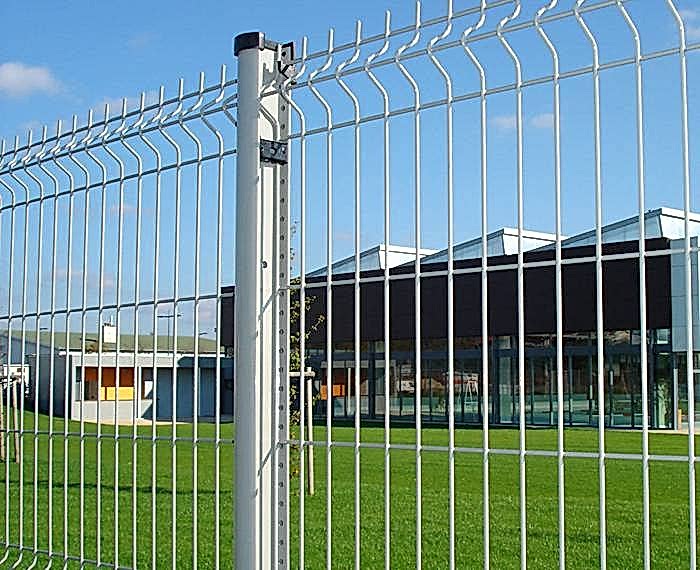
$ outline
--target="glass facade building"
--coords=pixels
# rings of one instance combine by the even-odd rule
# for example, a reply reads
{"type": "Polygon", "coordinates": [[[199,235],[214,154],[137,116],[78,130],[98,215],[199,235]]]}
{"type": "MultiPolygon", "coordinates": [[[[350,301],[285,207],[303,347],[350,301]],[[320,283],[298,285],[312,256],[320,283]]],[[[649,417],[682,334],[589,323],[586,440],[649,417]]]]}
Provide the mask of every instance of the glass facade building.
{"type": "MultiPolygon", "coordinates": [[[[333,320],[332,391],[329,395],[325,322],[308,332],[306,365],[315,370],[315,416],[325,418],[329,396],[334,421],[354,421],[356,401],[364,421],[382,421],[388,412],[394,422],[414,423],[419,412],[424,423],[446,424],[452,407],[457,425],[481,425],[486,373],[490,425],[517,425],[519,418],[520,385],[524,385],[525,416],[528,426],[553,426],[558,419],[554,245],[554,235],[526,231],[524,284],[525,344],[524,379],[519,379],[517,280],[516,273],[517,231],[506,228],[488,235],[488,370],[482,370],[481,301],[481,238],[454,247],[454,400],[448,398],[446,251],[422,253],[421,303],[420,380],[416,373],[413,261],[390,267],[390,354],[384,354],[384,318],[381,246],[368,250],[361,267],[361,329],[359,399],[355,393],[354,298],[352,290],[354,263],[350,258],[333,269],[333,320]]],[[[699,214],[691,215],[693,291],[685,291],[684,213],[663,207],[646,213],[647,362],[643,364],[641,351],[638,243],[638,216],[603,227],[603,347],[604,415],[606,427],[638,428],[642,426],[642,365],[646,366],[649,402],[649,426],[655,429],[676,429],[687,421],[686,346],[685,300],[691,294],[693,307],[694,378],[700,379],[700,275],[698,257],[699,214]]],[[[564,424],[570,426],[597,426],[599,421],[596,317],[595,230],[563,239],[562,292],[563,320],[563,386],[564,424]]],[[[310,304],[307,325],[328,312],[325,289],[326,273],[323,268],[308,275],[310,304]]]]}
{"type": "MultiPolygon", "coordinates": [[[[415,354],[412,341],[395,341],[390,349],[388,384],[386,380],[387,361],[382,342],[365,342],[360,355],[360,401],[362,419],[382,421],[388,408],[392,420],[414,423],[418,408],[424,423],[447,423],[450,408],[448,378],[447,346],[444,341],[424,342],[421,351],[421,387],[416,389],[415,354]]],[[[640,334],[637,330],[622,330],[604,333],[605,423],[608,427],[637,428],[642,426],[640,334]]],[[[565,335],[563,356],[564,424],[570,426],[597,426],[599,417],[597,388],[598,376],[597,342],[594,333],[578,333],[565,335]]],[[[555,426],[558,414],[556,340],[554,335],[528,335],[525,342],[525,419],[530,426],[555,426]]],[[[668,328],[651,331],[648,336],[648,364],[650,428],[666,429],[675,427],[679,378],[683,379],[684,359],[672,353],[668,328]]],[[[512,335],[489,338],[488,357],[489,423],[493,425],[517,425],[519,418],[519,395],[517,338],[512,335]]],[[[455,423],[481,425],[483,386],[481,337],[455,339],[454,382],[455,423]]],[[[355,364],[352,346],[335,345],[332,378],[333,389],[332,406],[334,420],[353,421],[355,412],[355,364]]],[[[327,402],[327,360],[323,349],[310,350],[307,364],[316,370],[315,389],[316,393],[315,416],[325,418],[327,402]]]]}
{"type": "MultiPolygon", "coordinates": [[[[330,401],[334,421],[354,421],[357,402],[364,422],[382,422],[388,412],[393,422],[413,424],[419,412],[424,423],[445,424],[453,408],[457,425],[482,425],[484,387],[488,386],[488,418],[490,425],[518,425],[520,414],[520,385],[524,386],[525,420],[531,426],[553,426],[558,422],[557,330],[554,234],[523,231],[524,265],[524,376],[519,379],[517,259],[518,231],[506,227],[487,235],[487,370],[482,370],[482,296],[481,237],[453,246],[454,400],[449,402],[448,372],[446,251],[421,250],[421,310],[415,314],[415,249],[381,244],[360,253],[360,347],[355,347],[354,255],[335,262],[331,270],[332,307],[327,306],[328,274],[323,266],[306,275],[306,366],[314,371],[315,417],[323,422],[330,401]],[[385,350],[385,263],[389,271],[389,354],[385,350]],[[332,321],[331,389],[329,382],[326,323],[332,321]],[[416,375],[416,316],[420,317],[420,375],[416,375]],[[356,398],[355,373],[359,373],[359,394],[356,398]],[[356,372],[356,351],[361,365],[356,372]]],[[[694,362],[692,368],[696,397],[700,392],[700,214],[690,214],[691,252],[691,291],[686,291],[685,223],[683,211],[661,208],[646,212],[646,335],[640,334],[639,218],[635,216],[602,227],[604,420],[607,427],[639,429],[642,425],[642,365],[646,366],[650,428],[677,429],[687,425],[687,371],[688,331],[692,331],[694,362]],[[691,297],[692,323],[686,322],[686,300],[691,297]],[[642,337],[646,337],[646,362],[642,362],[642,337]]],[[[599,421],[595,243],[596,231],[592,230],[562,240],[563,369],[561,378],[565,426],[597,426],[599,421]]],[[[233,355],[235,287],[227,287],[222,302],[222,345],[233,355]]],[[[299,320],[292,318],[292,351],[298,350],[299,320]]]]}

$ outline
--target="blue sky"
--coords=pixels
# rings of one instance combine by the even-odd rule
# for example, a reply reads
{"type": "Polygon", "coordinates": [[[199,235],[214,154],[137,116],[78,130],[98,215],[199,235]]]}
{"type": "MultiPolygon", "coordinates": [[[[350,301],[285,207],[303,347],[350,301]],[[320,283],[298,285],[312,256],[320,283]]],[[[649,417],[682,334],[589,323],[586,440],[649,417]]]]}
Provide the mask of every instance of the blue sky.
{"type": "MultiPolygon", "coordinates": [[[[361,4],[302,1],[283,2],[189,1],[137,2],[49,1],[25,2],[12,0],[0,3],[0,18],[4,29],[0,49],[0,138],[11,140],[18,134],[23,141],[29,128],[38,133],[44,123],[52,134],[57,118],[66,122],[76,113],[84,124],[88,108],[95,108],[98,118],[106,101],[118,108],[121,97],[128,97],[134,106],[143,90],[151,97],[164,84],[168,96],[176,93],[178,78],[184,78],[187,91],[196,88],[199,72],[205,72],[208,85],[217,81],[222,63],[230,67],[230,77],[236,72],[231,39],[240,32],[263,29],[271,39],[286,41],[298,38],[304,33],[324,39],[327,27],[350,25],[360,13],[373,18],[381,28],[383,8],[370,2],[361,4]]],[[[76,222],[72,269],[65,268],[66,245],[60,242],[57,295],[59,307],[66,287],[66,276],[71,275],[74,307],[81,304],[82,258],[82,234],[76,222]]],[[[192,202],[184,192],[182,295],[192,293],[192,202]]],[[[21,310],[22,242],[22,211],[18,211],[15,232],[15,274],[14,311],[21,310]]],[[[43,254],[42,308],[48,308],[50,291],[48,273],[50,266],[50,247],[46,245],[43,254]]],[[[168,258],[172,259],[171,227],[160,256],[165,260],[160,283],[171,283],[168,258]]],[[[96,302],[97,265],[95,255],[89,256],[88,302],[96,302]]],[[[204,255],[202,292],[212,291],[213,256],[204,255]]],[[[36,264],[28,263],[28,312],[34,310],[36,299],[33,284],[37,271],[36,264]]],[[[200,329],[213,333],[213,304],[202,303],[200,329]]],[[[125,233],[133,243],[135,205],[126,197],[125,233]]],[[[193,333],[193,305],[187,302],[179,306],[186,334],[193,333]]],[[[114,267],[107,263],[105,283],[106,301],[115,300],[114,267]]],[[[9,217],[4,216],[2,230],[4,234],[1,265],[8,267],[9,217]]],[[[133,270],[127,260],[123,300],[133,298],[133,270]]],[[[152,187],[146,179],[144,214],[152,217],[152,187]]],[[[106,257],[114,261],[115,230],[108,228],[106,257]]],[[[92,235],[99,231],[98,203],[94,198],[90,223],[92,235]]],[[[233,281],[232,256],[224,260],[224,284],[233,281]]],[[[153,272],[142,274],[142,293],[148,294],[153,272]]],[[[142,311],[141,330],[150,328],[151,311],[142,311]]],[[[143,251],[150,251],[153,238],[145,231],[142,237],[143,251]]],[[[108,223],[113,224],[117,215],[113,199],[108,206],[108,223]]],[[[44,213],[44,236],[50,230],[51,208],[44,213]]],[[[38,231],[37,214],[32,211],[29,233],[38,231]]],[[[83,217],[81,198],[76,199],[75,221],[83,217]]],[[[211,246],[213,239],[208,226],[202,238],[211,246]]],[[[0,305],[6,308],[6,285],[2,287],[0,305]]],[[[94,330],[96,315],[88,314],[88,328],[94,330]]],[[[133,313],[127,310],[122,316],[123,323],[131,322],[133,313]]],[[[63,221],[68,216],[65,202],[59,211],[63,221]]],[[[192,172],[183,173],[183,185],[192,180],[192,172]]],[[[28,251],[35,260],[36,245],[33,241],[28,251]]],[[[79,331],[80,321],[74,319],[70,329],[79,331]]],[[[172,306],[162,306],[160,313],[172,312],[172,306]]],[[[36,325],[32,319],[26,324],[31,330],[36,325]]],[[[164,335],[166,323],[162,320],[160,333],[164,335]]],[[[166,203],[163,218],[170,218],[166,203]]],[[[172,177],[162,183],[172,186],[172,177]]],[[[58,330],[65,328],[59,317],[58,330]]]]}
{"type": "MultiPolygon", "coordinates": [[[[644,65],[645,171],[646,207],[682,207],[679,64],[677,56],[650,61],[644,65]]],[[[631,65],[601,73],[603,220],[609,222],[637,214],[635,74],[631,65]]],[[[561,81],[562,219],[564,234],[571,235],[594,227],[593,128],[592,82],[590,73],[561,81]]],[[[525,228],[554,232],[553,89],[551,81],[524,89],[523,108],[525,228]]],[[[488,158],[489,231],[517,224],[515,98],[512,90],[488,97],[488,158]]],[[[454,106],[454,150],[455,243],[480,235],[479,107],[476,99],[454,106]]],[[[422,220],[421,245],[443,249],[447,244],[445,106],[422,113],[422,220]]],[[[411,115],[392,120],[391,145],[391,241],[403,245],[414,245],[413,125],[411,115]]],[[[362,129],[362,247],[383,241],[381,126],[376,123],[362,129]]],[[[334,135],[334,258],[353,254],[352,193],[353,189],[352,132],[349,128],[334,135]]],[[[324,264],[326,223],[324,139],[320,135],[309,141],[307,166],[308,178],[309,254],[311,267],[324,264]]],[[[639,28],[644,54],[677,46],[677,30],[664,0],[632,0],[626,4],[639,28]]],[[[617,8],[609,7],[585,16],[598,39],[602,65],[634,55],[632,37],[617,8]]],[[[562,74],[591,64],[591,49],[578,25],[571,17],[545,27],[559,51],[562,74]]],[[[521,57],[524,81],[544,77],[552,73],[552,61],[544,43],[532,28],[507,37],[521,57]]],[[[505,87],[514,82],[514,66],[502,46],[494,37],[473,47],[486,67],[488,88],[505,87]]],[[[451,74],[455,96],[478,90],[478,77],[460,47],[441,52],[440,58],[451,74]]],[[[423,103],[445,97],[444,81],[424,56],[407,65],[418,79],[423,103]]],[[[392,110],[412,105],[412,92],[395,67],[389,66],[376,72],[389,89],[392,110]]],[[[697,142],[700,58],[697,51],[688,55],[691,144],[697,142]]],[[[380,99],[361,75],[347,81],[359,95],[362,115],[381,112],[380,99]]],[[[333,121],[351,120],[351,103],[332,81],[321,91],[333,104],[333,121]]],[[[326,117],[306,89],[294,94],[306,111],[309,127],[322,127],[326,117]]],[[[691,43],[700,40],[700,13],[693,2],[680,3],[691,43]]],[[[490,11],[483,30],[491,30],[511,9],[507,6],[490,11]]],[[[530,20],[543,2],[524,2],[520,22],[530,20]]],[[[448,41],[457,37],[476,17],[457,19],[448,41]]],[[[417,48],[442,31],[442,25],[425,28],[417,48]]],[[[393,18],[403,24],[410,21],[412,9],[404,8],[393,18]]],[[[411,37],[405,33],[390,43],[389,55],[411,37]]],[[[351,25],[343,26],[341,42],[352,39],[351,25]]],[[[426,2],[427,18],[431,8],[444,9],[444,3],[426,2]]],[[[695,189],[700,181],[694,160],[691,173],[695,189]]],[[[363,16],[363,23],[376,33],[377,22],[363,16]]],[[[362,50],[360,61],[380,45],[375,43],[362,50]]],[[[557,10],[570,9],[574,2],[566,1],[557,10]]],[[[321,49],[325,43],[319,37],[312,49],[321,49]]],[[[455,3],[455,10],[477,3],[455,3]]],[[[310,64],[311,70],[323,62],[318,59],[310,64]]],[[[336,64],[351,53],[337,55],[336,64]]]]}
{"type": "MultiPolygon", "coordinates": [[[[293,1],[277,2],[191,1],[95,3],[82,0],[54,2],[9,0],[0,4],[0,21],[4,22],[0,56],[0,137],[10,139],[47,122],[52,133],[56,119],[67,120],[76,112],[84,123],[87,110],[128,97],[134,106],[142,90],[152,98],[162,84],[172,96],[181,76],[188,90],[195,90],[200,70],[215,84],[222,64],[230,66],[229,78],[236,75],[231,38],[243,31],[264,30],[272,40],[290,41],[309,35],[311,51],[325,49],[327,28],[336,28],[336,44],[351,41],[357,17],[362,19],[364,36],[383,31],[385,9],[391,9],[394,28],[413,22],[413,2],[383,0],[347,2],[293,1]]],[[[646,207],[682,206],[678,57],[667,57],[644,64],[646,207]]],[[[603,221],[612,221],[637,213],[634,69],[628,65],[602,74],[603,221]]],[[[570,235],[594,226],[592,86],[590,74],[562,81],[562,200],[563,232],[570,235]]],[[[524,91],[524,185],[526,229],[554,231],[552,84],[548,82],[524,91]]],[[[489,97],[489,230],[517,224],[515,201],[515,99],[511,91],[489,97]]],[[[478,100],[454,105],[455,243],[480,234],[478,100]]],[[[436,248],[446,247],[445,107],[422,113],[422,246],[436,248]]],[[[409,115],[391,121],[391,242],[406,246],[415,244],[412,121],[409,115]]],[[[361,247],[383,242],[382,125],[376,121],[361,128],[361,247]]],[[[352,129],[342,129],[334,134],[334,259],[354,252],[352,129]]],[[[307,180],[307,269],[324,264],[326,235],[325,139],[319,134],[308,139],[307,180]]],[[[631,0],[626,4],[639,26],[645,54],[677,45],[677,33],[664,0],[631,0]]],[[[613,6],[586,16],[600,42],[602,63],[632,56],[633,43],[619,12],[613,6]]],[[[560,52],[562,72],[591,64],[591,49],[575,22],[570,18],[546,27],[560,52]]],[[[553,64],[540,37],[531,29],[508,36],[522,57],[524,80],[549,75],[553,64]]],[[[513,66],[499,42],[492,38],[473,47],[487,68],[489,88],[513,83],[513,66]]],[[[694,164],[700,124],[700,49],[688,55],[694,209],[700,172],[694,164]]],[[[440,53],[453,78],[455,94],[474,92],[478,87],[477,76],[460,47],[440,53]]],[[[444,97],[444,83],[425,57],[407,64],[419,80],[424,103],[444,97]]],[[[376,71],[390,91],[392,110],[411,104],[411,91],[394,66],[376,71]]],[[[381,101],[364,75],[358,73],[347,81],[358,94],[363,116],[380,111],[381,101]]],[[[299,89],[294,96],[305,111],[309,128],[322,126],[326,117],[308,89],[299,89]]],[[[319,88],[333,104],[335,122],[352,117],[349,101],[333,81],[319,88]]],[[[679,1],[692,42],[700,42],[700,11],[695,0],[679,1]]],[[[187,202],[182,248],[185,268],[193,256],[191,202],[187,202]]],[[[213,256],[202,256],[203,290],[212,290],[213,256]]],[[[445,13],[445,2],[428,0],[423,5],[423,19],[445,13]]],[[[213,215],[212,178],[205,168],[205,216],[213,215]]],[[[490,11],[484,29],[491,30],[511,9],[507,6],[490,11]]],[[[172,258],[172,231],[165,223],[161,259],[172,258]]],[[[74,266],[62,273],[81,276],[80,237],[74,242],[74,266]]],[[[232,252],[226,249],[222,282],[234,281],[232,252]]],[[[520,21],[528,20],[544,2],[527,0],[520,21]]],[[[456,19],[450,39],[455,39],[476,17],[456,19]]],[[[116,233],[108,233],[107,265],[114,265],[116,233]]],[[[152,212],[152,181],[144,181],[145,212],[152,212]]],[[[418,48],[442,31],[442,25],[424,29],[418,48]]],[[[201,237],[205,245],[215,244],[211,223],[206,223],[201,237]]],[[[90,297],[95,295],[96,261],[90,256],[90,297]]],[[[147,230],[142,237],[141,250],[149,252],[154,238],[147,230]]],[[[202,311],[205,329],[212,330],[212,306],[202,311]]],[[[90,222],[97,229],[99,200],[93,199],[90,222]]],[[[411,36],[403,34],[391,41],[390,55],[411,36]]],[[[106,288],[114,295],[114,270],[107,267],[106,288]]],[[[455,11],[477,4],[474,0],[454,0],[455,11]]],[[[231,243],[234,225],[226,223],[224,242],[231,243]]],[[[188,327],[193,327],[191,305],[183,307],[188,327]]],[[[163,266],[161,284],[171,282],[170,268],[163,266]]],[[[126,232],[134,232],[133,216],[125,216],[126,232]]],[[[365,45],[360,61],[381,44],[365,45]]],[[[293,192],[299,176],[298,164],[292,165],[293,192]]],[[[293,202],[293,220],[299,221],[298,194],[293,202]]],[[[172,216],[172,203],[164,202],[164,220],[172,216]]],[[[193,172],[183,172],[183,185],[191,184],[193,172]]],[[[7,249],[0,250],[0,266],[7,265],[7,249]]],[[[181,292],[192,289],[191,270],[181,292]]],[[[351,55],[347,51],[336,55],[335,65],[351,55]]],[[[570,8],[574,0],[565,0],[555,11],[570,8]]],[[[224,208],[232,212],[233,200],[229,192],[224,208]]],[[[143,283],[152,282],[152,270],[143,274],[143,283]]],[[[127,197],[126,207],[132,215],[135,203],[127,197]]],[[[172,178],[163,177],[163,187],[172,187],[172,178]]],[[[113,215],[113,191],[106,210],[113,215]]],[[[229,184],[234,171],[227,167],[225,178],[229,184]]],[[[10,235],[3,220],[4,244],[10,235]]],[[[315,59],[309,65],[310,70],[323,62],[315,59]]],[[[30,281],[37,270],[29,266],[30,281]]]]}
{"type": "Polygon", "coordinates": [[[3,23],[3,37],[0,43],[0,64],[15,63],[19,66],[4,73],[15,77],[0,79],[0,133],[6,137],[23,134],[27,126],[35,126],[77,113],[82,115],[90,107],[126,96],[137,97],[141,91],[157,90],[160,85],[175,89],[179,77],[184,77],[188,85],[194,88],[200,71],[217,78],[221,64],[233,65],[232,38],[238,33],[251,30],[265,30],[270,38],[281,41],[296,39],[305,33],[313,39],[325,38],[325,30],[331,26],[346,28],[346,35],[352,33],[353,21],[359,16],[375,22],[375,30],[381,29],[384,6],[395,9],[399,15],[406,12],[403,2],[323,2],[311,0],[269,1],[205,0],[194,2],[188,0],[97,2],[85,0],[58,1],[40,0],[32,1],[8,0],[0,3],[0,19],[3,23]]]}

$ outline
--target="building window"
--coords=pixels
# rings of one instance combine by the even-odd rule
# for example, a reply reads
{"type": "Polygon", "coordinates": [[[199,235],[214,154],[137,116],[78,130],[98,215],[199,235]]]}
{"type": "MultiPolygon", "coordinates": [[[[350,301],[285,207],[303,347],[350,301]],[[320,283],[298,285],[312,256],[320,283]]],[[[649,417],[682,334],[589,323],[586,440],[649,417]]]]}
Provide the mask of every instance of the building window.
{"type": "Polygon", "coordinates": [[[152,400],[153,384],[153,368],[141,368],[141,399],[146,400],[152,400]]]}
{"type": "MultiPolygon", "coordinates": [[[[108,366],[97,367],[97,366],[85,367],[85,380],[82,392],[85,401],[129,401],[134,399],[134,372],[133,368],[124,367],[119,369],[119,382],[116,381],[117,373],[116,367],[108,366]]],[[[78,383],[80,382],[82,370],[78,369],[76,375],[78,383]]]]}

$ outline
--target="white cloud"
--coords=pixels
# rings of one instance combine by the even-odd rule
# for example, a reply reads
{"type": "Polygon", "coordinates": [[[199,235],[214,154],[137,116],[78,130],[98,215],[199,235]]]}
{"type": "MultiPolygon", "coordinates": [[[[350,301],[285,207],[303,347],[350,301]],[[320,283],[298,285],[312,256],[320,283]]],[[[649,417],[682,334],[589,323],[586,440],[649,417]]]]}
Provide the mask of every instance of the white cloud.
{"type": "Polygon", "coordinates": [[[215,330],[217,317],[217,308],[215,300],[207,300],[210,302],[202,301],[199,307],[199,330],[209,333],[204,337],[212,340],[216,338],[216,334],[215,330]]]}
{"type": "Polygon", "coordinates": [[[552,129],[554,125],[554,117],[553,113],[542,113],[531,117],[530,122],[531,126],[538,129],[552,129]]]}
{"type": "MultiPolygon", "coordinates": [[[[125,216],[135,215],[137,212],[137,207],[127,203],[122,204],[122,215],[125,216]]],[[[118,216],[120,209],[119,204],[113,204],[109,209],[109,213],[114,216],[118,216]]],[[[146,208],[142,208],[142,211],[146,210],[146,208]]]]}
{"type": "MultiPolygon", "coordinates": [[[[523,122],[534,128],[541,129],[549,129],[553,128],[554,122],[554,117],[552,113],[541,113],[532,117],[523,122]]],[[[516,129],[517,125],[516,115],[499,115],[492,118],[491,123],[497,129],[501,131],[511,131],[516,129]]]]}
{"type": "MultiPolygon", "coordinates": [[[[56,271],[56,279],[65,283],[69,279],[73,287],[76,287],[83,282],[83,273],[82,268],[73,269],[69,272],[66,267],[59,267],[56,271]]],[[[117,286],[116,277],[112,272],[105,271],[102,278],[103,288],[104,292],[111,292],[115,291],[117,286]]],[[[99,287],[100,277],[99,272],[92,270],[87,270],[86,279],[89,288],[95,284],[99,287]]],[[[48,273],[44,278],[46,282],[54,278],[48,273]]]]}
{"type": "Polygon", "coordinates": [[[495,127],[501,130],[512,130],[516,128],[516,117],[513,115],[501,115],[493,118],[492,122],[495,127]]]}
{"type": "Polygon", "coordinates": [[[25,132],[30,130],[35,131],[41,130],[43,128],[43,124],[36,120],[30,120],[20,125],[20,129],[25,132]]]}
{"type": "Polygon", "coordinates": [[[700,10],[690,9],[680,10],[681,16],[685,22],[687,38],[691,40],[700,40],[700,10]]]}
{"type": "MultiPolygon", "coordinates": [[[[102,118],[105,109],[105,105],[109,105],[110,116],[113,117],[120,114],[122,109],[122,99],[109,97],[105,97],[97,102],[92,108],[93,112],[97,118],[102,118]]],[[[128,107],[132,106],[127,100],[128,107]]]]}
{"type": "Polygon", "coordinates": [[[41,92],[51,94],[58,92],[61,87],[60,83],[54,76],[50,69],[46,67],[26,65],[20,62],[5,62],[0,65],[0,93],[14,97],[19,97],[41,92]]]}
{"type": "MultiPolygon", "coordinates": [[[[109,104],[109,109],[110,117],[118,116],[122,113],[123,98],[111,97],[105,96],[92,107],[95,118],[99,120],[104,116],[105,105],[109,104]]],[[[148,106],[155,104],[159,101],[159,93],[156,89],[145,92],[145,105],[148,106]]],[[[141,94],[127,97],[127,111],[139,109],[141,94]]]]}
{"type": "Polygon", "coordinates": [[[130,49],[135,50],[142,50],[155,42],[158,38],[157,34],[150,32],[142,32],[134,35],[127,39],[126,44],[130,49]]]}

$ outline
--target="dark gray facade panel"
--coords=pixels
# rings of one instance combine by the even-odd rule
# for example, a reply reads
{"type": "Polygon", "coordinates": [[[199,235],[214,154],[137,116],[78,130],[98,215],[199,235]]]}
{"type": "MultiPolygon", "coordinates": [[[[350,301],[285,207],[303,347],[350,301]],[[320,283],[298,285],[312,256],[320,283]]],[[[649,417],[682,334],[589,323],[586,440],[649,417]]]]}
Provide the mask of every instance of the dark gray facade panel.
{"type": "MultiPolygon", "coordinates": [[[[606,260],[603,265],[604,330],[638,329],[640,321],[639,302],[639,261],[634,259],[606,260]]],[[[563,265],[562,270],[563,323],[565,332],[587,332],[596,330],[596,271],[594,262],[563,265]]],[[[524,273],[525,329],[528,334],[554,333],[556,329],[556,274],[553,266],[526,268],[524,273]]],[[[518,326],[517,301],[517,271],[513,269],[496,270],[488,273],[488,305],[489,336],[516,335],[518,326]]],[[[649,256],[646,261],[647,319],[649,329],[671,328],[670,256],[649,256]]],[[[477,272],[454,276],[454,327],[456,337],[481,336],[481,274],[477,272]]],[[[426,339],[445,338],[447,329],[447,278],[443,276],[421,278],[421,338],[426,339]]],[[[390,285],[390,327],[392,339],[415,339],[414,279],[393,280],[390,285]]],[[[384,303],[382,283],[362,283],[361,288],[361,337],[363,341],[381,340],[383,336],[384,303]]],[[[342,342],[354,339],[354,294],[352,285],[333,286],[333,340],[342,342]]],[[[325,288],[307,289],[307,295],[314,298],[307,315],[307,326],[310,332],[309,347],[319,347],[325,344],[326,324],[323,319],[314,333],[309,328],[327,314],[325,288]]],[[[638,251],[635,241],[605,245],[605,255],[632,253],[638,251]]],[[[586,246],[564,250],[564,258],[588,258],[595,256],[595,248],[586,246]]],[[[554,251],[525,253],[525,262],[553,261],[554,251]]],[[[494,267],[517,263],[515,256],[489,257],[489,265],[494,267]]],[[[666,238],[647,240],[647,251],[667,249],[670,243],[666,238]]],[[[480,267],[480,260],[455,261],[455,269],[480,267]]],[[[424,267],[424,271],[441,271],[447,269],[444,263],[424,267]]],[[[336,279],[351,278],[350,276],[335,276],[336,279]]],[[[404,267],[391,273],[405,272],[404,267]]],[[[362,274],[370,276],[377,272],[362,274]]]]}

